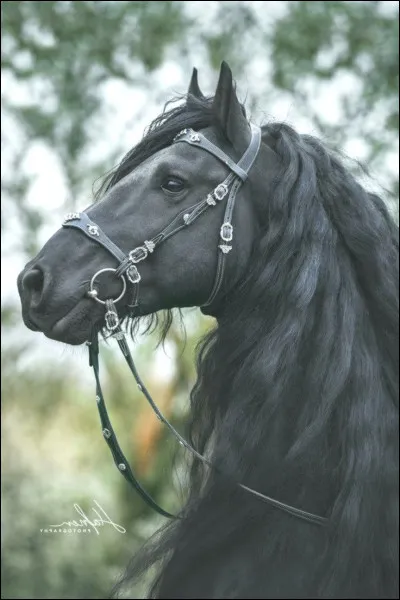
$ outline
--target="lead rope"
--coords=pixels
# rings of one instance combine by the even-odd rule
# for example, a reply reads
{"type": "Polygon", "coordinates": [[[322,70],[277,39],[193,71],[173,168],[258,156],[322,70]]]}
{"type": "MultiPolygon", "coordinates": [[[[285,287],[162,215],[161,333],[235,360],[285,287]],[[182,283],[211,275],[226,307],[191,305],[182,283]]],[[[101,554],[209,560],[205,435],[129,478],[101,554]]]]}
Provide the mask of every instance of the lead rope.
{"type": "MultiPolygon", "coordinates": [[[[321,526],[327,523],[328,519],[291,506],[258,492],[239,482],[235,481],[193,448],[164,416],[152,398],[137,370],[124,333],[121,328],[116,307],[113,300],[106,300],[106,327],[110,332],[110,336],[115,338],[139,389],[143,394],[157,417],[172,433],[177,439],[180,445],[184,447],[201,462],[221,475],[237,486],[272,506],[278,508],[291,515],[321,526]]],[[[119,445],[108,414],[101,386],[99,372],[99,347],[97,333],[89,344],[89,363],[94,372],[96,383],[96,398],[102,429],[103,436],[112,454],[115,463],[119,471],[134,488],[150,507],[163,516],[170,518],[182,518],[163,509],[144,489],[138,481],[119,445]]]]}

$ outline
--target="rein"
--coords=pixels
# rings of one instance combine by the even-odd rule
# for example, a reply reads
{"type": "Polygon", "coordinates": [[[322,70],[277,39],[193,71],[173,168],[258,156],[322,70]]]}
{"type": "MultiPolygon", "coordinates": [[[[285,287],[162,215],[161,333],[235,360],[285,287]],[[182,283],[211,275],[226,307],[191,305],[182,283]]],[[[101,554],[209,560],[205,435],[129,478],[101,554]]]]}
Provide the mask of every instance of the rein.
{"type": "MultiPolygon", "coordinates": [[[[246,151],[237,164],[202,134],[186,128],[175,136],[174,143],[188,143],[210,153],[227,165],[231,172],[206,198],[189,208],[182,210],[161,232],[126,254],[113,243],[97,224],[92,221],[86,213],[68,213],[63,223],[63,227],[74,227],[107,250],[120,263],[117,268],[103,268],[94,274],[89,285],[88,296],[105,307],[105,326],[111,337],[115,338],[140,390],[143,394],[158,418],[171,432],[182,446],[191,452],[193,456],[231,481],[226,474],[193,448],[178,432],[158,408],[142,381],[136,368],[123,331],[115,304],[122,300],[129,288],[131,296],[127,306],[131,314],[139,304],[139,287],[141,276],[136,265],[146,259],[165,240],[191,224],[207,210],[215,206],[227,197],[224,219],[220,229],[219,251],[215,279],[211,292],[204,306],[210,306],[215,300],[221,287],[225,269],[226,257],[232,248],[233,232],[232,219],[237,192],[247,179],[250,170],[257,156],[261,142],[261,129],[251,124],[252,138],[246,151]],[[120,295],[113,299],[100,299],[94,283],[103,272],[111,272],[121,279],[122,287],[120,295]]],[[[138,481],[120,447],[108,414],[100,382],[98,333],[87,343],[89,348],[89,364],[93,369],[96,382],[96,399],[104,438],[112,454],[115,463],[120,472],[151,508],[167,518],[183,518],[167,512],[147,493],[138,481]]],[[[235,480],[235,485],[263,501],[291,515],[317,525],[325,525],[328,519],[289,505],[254,490],[235,480]]]]}

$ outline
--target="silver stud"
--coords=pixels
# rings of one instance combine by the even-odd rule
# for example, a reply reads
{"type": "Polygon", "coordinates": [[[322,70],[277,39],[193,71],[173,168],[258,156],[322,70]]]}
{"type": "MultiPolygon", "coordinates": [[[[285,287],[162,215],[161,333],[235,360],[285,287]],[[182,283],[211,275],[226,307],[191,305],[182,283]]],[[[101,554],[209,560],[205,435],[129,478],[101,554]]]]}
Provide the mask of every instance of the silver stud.
{"type": "Polygon", "coordinates": [[[104,430],[103,428],[103,436],[107,439],[109,439],[110,438],[112,434],[111,435],[110,429],[109,431],[106,427],[104,430]]]}
{"type": "Polygon", "coordinates": [[[210,194],[209,193],[206,199],[207,204],[211,206],[215,206],[216,204],[214,197],[210,194]]]}
{"type": "Polygon", "coordinates": [[[191,214],[187,213],[183,215],[183,220],[185,224],[187,224],[189,220],[190,216],[190,215],[191,214]]]}
{"type": "Polygon", "coordinates": [[[124,463],[120,463],[118,466],[119,470],[121,471],[125,471],[126,469],[126,465],[124,463]]]}
{"type": "Polygon", "coordinates": [[[175,141],[179,139],[181,137],[187,134],[188,132],[188,128],[187,130],[186,128],[177,133],[173,141],[175,141]]]}
{"type": "Polygon", "coordinates": [[[184,442],[180,440],[178,440],[179,444],[182,446],[184,446],[184,442]]]}
{"type": "Polygon", "coordinates": [[[155,243],[151,241],[146,241],[148,240],[144,241],[144,245],[147,249],[149,253],[152,253],[154,251],[155,247],[155,243]]]}
{"type": "Polygon", "coordinates": [[[225,254],[229,253],[232,248],[232,246],[226,245],[224,244],[219,245],[219,247],[224,254],[225,254]]]}
{"type": "Polygon", "coordinates": [[[101,399],[99,395],[96,395],[96,402],[99,404],[101,401],[101,399]]]}
{"type": "Polygon", "coordinates": [[[87,297],[94,299],[98,296],[98,291],[95,289],[91,289],[86,293],[87,297]]]}
{"type": "Polygon", "coordinates": [[[70,212],[65,215],[63,222],[65,223],[72,220],[80,219],[81,215],[79,212],[70,212]]]}
{"type": "Polygon", "coordinates": [[[137,384],[138,389],[141,391],[143,391],[143,388],[141,384],[137,384]]]}
{"type": "Polygon", "coordinates": [[[198,133],[194,132],[190,134],[189,138],[191,142],[200,142],[200,137],[198,133]]]}
{"type": "Polygon", "coordinates": [[[99,230],[98,226],[89,224],[88,223],[87,227],[89,234],[95,236],[99,236],[99,230]]]}

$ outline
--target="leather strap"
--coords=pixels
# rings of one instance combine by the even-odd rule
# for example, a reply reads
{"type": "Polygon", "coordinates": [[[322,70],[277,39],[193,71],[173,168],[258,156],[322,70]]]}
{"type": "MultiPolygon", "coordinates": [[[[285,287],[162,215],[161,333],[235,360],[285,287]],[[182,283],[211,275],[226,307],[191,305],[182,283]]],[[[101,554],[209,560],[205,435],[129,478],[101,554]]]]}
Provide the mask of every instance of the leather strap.
{"type": "Polygon", "coordinates": [[[69,218],[63,222],[63,227],[70,227],[77,228],[88,237],[105,248],[110,253],[120,262],[123,262],[127,257],[109,238],[100,228],[99,226],[92,221],[86,213],[82,212],[80,213],[73,213],[77,216],[69,218]]]}
{"type": "MultiPolygon", "coordinates": [[[[221,287],[224,275],[226,263],[226,255],[222,250],[218,254],[217,268],[213,288],[209,297],[202,307],[210,307],[216,299],[221,287]]],[[[236,195],[238,190],[241,186],[241,180],[235,180],[229,194],[224,216],[224,223],[231,223],[236,195]]]]}
{"type": "Polygon", "coordinates": [[[242,181],[246,181],[248,174],[239,163],[235,163],[230,157],[210,141],[202,134],[191,129],[186,129],[181,132],[174,138],[174,142],[184,142],[202,149],[208,152],[217,158],[222,162],[228,166],[230,170],[238,176],[242,181]]]}

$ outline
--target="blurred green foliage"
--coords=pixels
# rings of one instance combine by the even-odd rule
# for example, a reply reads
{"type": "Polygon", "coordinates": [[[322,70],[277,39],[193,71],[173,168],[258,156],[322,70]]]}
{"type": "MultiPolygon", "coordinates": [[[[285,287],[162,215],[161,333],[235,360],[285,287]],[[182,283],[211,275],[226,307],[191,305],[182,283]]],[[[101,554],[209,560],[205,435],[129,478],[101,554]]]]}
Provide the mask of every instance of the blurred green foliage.
{"type": "MultiPolygon", "coordinates": [[[[388,10],[387,3],[376,1],[369,2],[315,1],[292,1],[290,11],[279,22],[272,35],[272,54],[274,67],[273,82],[278,88],[288,91],[304,102],[310,116],[327,138],[341,145],[350,137],[361,137],[368,147],[365,162],[382,168],[388,153],[398,146],[399,112],[398,94],[399,86],[399,24],[395,3],[391,3],[394,10],[388,10]],[[340,74],[350,75],[357,84],[351,93],[344,93],[342,101],[343,116],[339,124],[332,125],[327,114],[324,119],[319,116],[312,98],[315,88],[308,86],[310,77],[320,83],[333,80],[340,74]]],[[[398,198],[398,178],[394,177],[386,186],[391,189],[393,198],[398,198]]]]}
{"type": "MultiPolygon", "coordinates": [[[[367,147],[366,157],[375,168],[382,169],[397,143],[398,117],[398,32],[397,5],[387,2],[167,2],[83,1],[2,1],[2,109],[7,125],[2,132],[2,148],[8,156],[2,179],[2,230],[12,241],[11,251],[26,259],[34,255],[49,214],[28,200],[35,179],[24,164],[31,145],[40,140],[59,162],[70,198],[57,210],[60,215],[86,197],[94,179],[109,169],[128,148],[112,147],[95,157],[92,151],[103,136],[101,124],[106,117],[103,85],[116,80],[155,99],[160,71],[168,62],[180,67],[188,80],[192,66],[201,68],[202,81],[214,73],[223,58],[230,63],[241,87],[249,90],[248,104],[266,108],[271,100],[291,95],[298,111],[310,119],[317,133],[343,146],[349,138],[361,138],[367,147]],[[334,122],[320,110],[318,92],[328,83],[333,84],[343,76],[350,76],[355,86],[341,90],[341,122],[334,122]]],[[[22,335],[18,306],[9,302],[2,305],[2,386],[3,408],[2,434],[3,460],[2,573],[4,598],[103,598],[131,555],[161,522],[131,491],[116,470],[100,432],[92,386],[66,361],[43,361],[34,335],[22,335]],[[47,525],[74,518],[73,503],[78,503],[89,513],[96,499],[116,522],[128,529],[125,535],[105,526],[99,535],[45,535],[39,530],[47,525]]],[[[187,458],[147,408],[119,358],[111,348],[106,348],[102,363],[106,396],[120,443],[151,493],[170,510],[175,510],[184,499],[184,475],[181,467],[187,458]]],[[[189,391],[195,379],[194,359],[196,339],[213,323],[190,310],[187,316],[188,335],[184,354],[184,335],[176,323],[166,341],[175,365],[167,379],[154,369],[154,337],[141,342],[136,354],[140,369],[159,402],[178,427],[183,429],[189,391]]],[[[395,196],[398,182],[388,180],[387,186],[395,196]]],[[[132,117],[139,118],[138,109],[132,105],[132,117]]],[[[86,355],[79,364],[86,370],[86,355]]]]}

